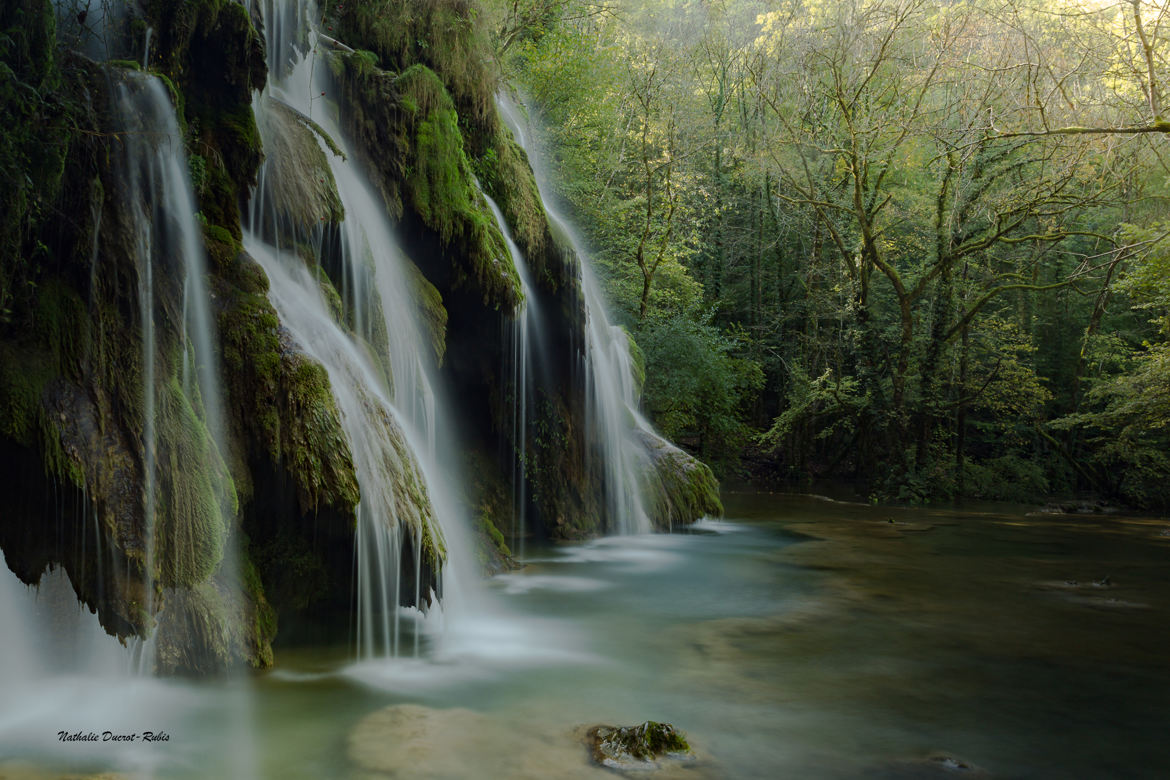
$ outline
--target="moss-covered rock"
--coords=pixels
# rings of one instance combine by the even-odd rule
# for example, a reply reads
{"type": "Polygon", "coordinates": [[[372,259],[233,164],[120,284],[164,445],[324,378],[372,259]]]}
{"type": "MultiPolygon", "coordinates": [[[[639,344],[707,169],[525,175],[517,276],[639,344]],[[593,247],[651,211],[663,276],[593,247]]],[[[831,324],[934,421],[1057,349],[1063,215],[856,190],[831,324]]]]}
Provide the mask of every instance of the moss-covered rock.
{"type": "MultiPolygon", "coordinates": [[[[263,293],[236,290],[219,316],[224,358],[231,395],[240,402],[233,422],[250,448],[247,462],[266,461],[271,468],[287,474],[302,514],[311,514],[325,507],[352,518],[360,496],[352,459],[326,373],[323,367],[300,352],[278,321],[275,311],[263,293]]],[[[250,257],[242,253],[235,260],[240,266],[258,268],[250,257]]],[[[266,289],[268,283],[261,271],[257,281],[266,289]]],[[[239,273],[250,277],[248,270],[239,273]]]]}
{"type": "Polygon", "coordinates": [[[270,199],[266,213],[261,215],[262,224],[253,227],[279,237],[283,246],[304,240],[316,230],[326,225],[341,222],[344,212],[331,169],[319,142],[324,133],[312,120],[273,98],[267,97],[264,111],[260,113],[261,121],[260,131],[269,162],[265,170],[265,192],[270,199]],[[267,224],[274,218],[277,224],[267,224]]]}
{"type": "Polygon", "coordinates": [[[575,279],[578,273],[577,261],[564,237],[557,237],[549,222],[527,155],[493,112],[486,126],[486,134],[475,139],[480,150],[471,152],[472,166],[484,188],[500,207],[512,233],[513,238],[524,256],[534,280],[549,294],[559,293],[569,280],[575,279]]]}
{"type": "Polygon", "coordinates": [[[436,360],[436,364],[442,364],[446,349],[446,334],[448,314],[444,306],[442,296],[436,287],[430,283],[413,262],[404,259],[407,274],[414,293],[412,297],[418,307],[419,321],[424,327],[436,360]]]}
{"type": "Polygon", "coordinates": [[[473,506],[475,530],[478,544],[476,550],[481,569],[489,575],[516,568],[512,550],[508,545],[503,531],[514,537],[519,529],[515,526],[517,519],[510,489],[497,466],[491,459],[480,453],[469,452],[464,462],[464,471],[469,477],[470,502],[473,506]]]}
{"type": "Polygon", "coordinates": [[[650,471],[642,480],[647,503],[646,508],[656,529],[665,530],[689,524],[705,516],[722,516],[723,508],[719,496],[719,484],[708,466],[654,433],[643,430],[637,433],[649,456],[650,471]]]}
{"type": "Polygon", "coordinates": [[[158,443],[157,462],[158,478],[157,515],[153,531],[158,582],[165,588],[193,587],[207,580],[222,562],[228,527],[235,520],[238,507],[234,485],[209,433],[175,378],[163,387],[157,400],[158,418],[158,443]]]}
{"type": "Polygon", "coordinates": [[[275,633],[275,617],[262,592],[258,577],[249,560],[244,557],[237,572],[231,564],[219,567],[214,576],[189,587],[166,589],[161,594],[163,605],[157,616],[155,651],[155,673],[167,675],[204,676],[241,668],[266,668],[273,664],[271,641],[275,633]]]}
{"type": "Polygon", "coordinates": [[[598,765],[617,770],[643,770],[656,767],[658,758],[686,758],[692,756],[690,747],[684,735],[670,724],[647,721],[637,726],[621,727],[601,725],[593,727],[586,733],[593,759],[598,765]]]}
{"type": "Polygon", "coordinates": [[[162,0],[149,0],[143,4],[146,17],[156,36],[152,66],[156,72],[168,78],[176,93],[182,95],[181,109],[188,128],[190,149],[206,160],[206,182],[197,191],[200,209],[210,223],[226,229],[237,239],[240,235],[240,202],[254,184],[262,154],[260,137],[251,108],[252,92],[264,86],[267,71],[262,37],[255,28],[246,7],[232,0],[191,0],[179,3],[162,0]]]}
{"type": "Polygon", "coordinates": [[[527,477],[543,535],[553,538],[578,540],[592,537],[601,533],[601,516],[602,488],[588,464],[589,458],[583,408],[573,409],[567,405],[565,396],[558,394],[541,394],[536,405],[534,424],[529,426],[527,477]]]}
{"type": "Polygon", "coordinates": [[[415,64],[422,64],[441,76],[443,84],[453,97],[460,115],[473,124],[483,122],[489,117],[498,77],[493,65],[494,61],[491,45],[474,2],[467,0],[371,0],[366,2],[332,4],[328,10],[329,25],[343,42],[356,49],[369,51],[385,70],[403,71],[415,64]]]}
{"type": "Polygon", "coordinates": [[[466,153],[455,105],[440,78],[423,64],[412,65],[397,76],[376,68],[362,52],[337,56],[342,88],[349,110],[343,116],[346,128],[377,175],[376,180],[391,212],[435,235],[449,265],[438,273],[450,277],[451,286],[475,290],[485,304],[512,312],[522,298],[519,280],[504,239],[487,204],[476,185],[466,153]]]}

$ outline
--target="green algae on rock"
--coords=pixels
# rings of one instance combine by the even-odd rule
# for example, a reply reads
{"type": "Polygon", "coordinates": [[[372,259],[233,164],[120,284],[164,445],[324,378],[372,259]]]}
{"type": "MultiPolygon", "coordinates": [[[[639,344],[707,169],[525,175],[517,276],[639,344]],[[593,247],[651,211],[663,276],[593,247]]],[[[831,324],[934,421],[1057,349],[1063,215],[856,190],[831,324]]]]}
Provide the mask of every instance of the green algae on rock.
{"type": "Polygon", "coordinates": [[[664,758],[682,759],[694,757],[684,735],[670,724],[648,721],[637,726],[623,727],[600,725],[591,728],[586,734],[593,759],[598,764],[614,770],[642,770],[658,767],[657,760],[664,758]]]}

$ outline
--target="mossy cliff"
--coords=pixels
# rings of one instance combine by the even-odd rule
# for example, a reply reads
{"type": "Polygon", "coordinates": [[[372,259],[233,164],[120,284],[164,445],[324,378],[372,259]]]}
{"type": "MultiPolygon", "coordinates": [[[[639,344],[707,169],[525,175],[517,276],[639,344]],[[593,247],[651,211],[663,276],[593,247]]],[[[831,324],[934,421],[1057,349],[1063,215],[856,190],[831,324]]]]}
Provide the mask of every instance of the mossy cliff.
{"type": "MultiPolygon", "coordinates": [[[[239,564],[224,554],[240,526],[237,487],[250,483],[233,452],[221,452],[208,430],[197,387],[180,381],[186,354],[181,273],[176,257],[143,255],[144,222],[157,203],[134,201],[127,154],[131,144],[113,107],[119,94],[141,88],[121,64],[99,65],[69,48],[87,49],[75,28],[59,39],[51,3],[25,0],[0,9],[0,67],[15,79],[0,79],[0,99],[12,125],[0,137],[0,166],[17,188],[5,191],[0,263],[0,473],[8,506],[0,523],[0,542],[10,567],[25,582],[35,583],[48,565],[64,566],[80,599],[94,608],[107,629],[123,637],[155,632],[160,650],[156,667],[163,673],[198,673],[233,663],[270,664],[273,624],[258,577],[245,583],[235,569],[254,571],[246,556],[239,564]],[[154,386],[148,387],[141,304],[146,287],[150,287],[154,386]],[[149,286],[142,271],[151,262],[158,266],[149,286]],[[183,653],[162,653],[162,647],[183,647],[183,653]]],[[[250,109],[250,89],[263,81],[263,58],[247,16],[231,3],[160,4],[151,22],[166,46],[165,81],[179,110],[191,156],[202,214],[210,232],[227,241],[239,235],[238,196],[258,158],[250,109]]],[[[111,30],[108,38],[138,47],[133,30],[146,28],[143,19],[127,19],[125,29],[111,30]]]]}
{"type": "MultiPolygon", "coordinates": [[[[446,372],[452,385],[460,388],[462,429],[478,453],[498,453],[495,474],[522,468],[527,479],[529,532],[549,538],[584,538],[602,531],[600,470],[589,468],[600,456],[585,427],[585,388],[580,366],[585,318],[577,257],[550,227],[527,156],[501,121],[494,103],[499,81],[477,7],[466,0],[409,2],[379,1],[330,7],[327,28],[344,46],[329,55],[345,101],[344,128],[371,170],[390,211],[399,219],[409,254],[438,290],[448,310],[446,372]],[[496,201],[531,272],[543,320],[540,326],[548,362],[531,379],[527,442],[517,442],[512,421],[518,389],[509,385],[503,365],[511,317],[519,300],[518,281],[479,188],[496,201]],[[527,458],[517,460],[522,443],[527,458]]],[[[706,513],[720,511],[716,485],[708,469],[673,447],[667,456],[657,447],[649,455],[656,471],[643,479],[657,528],[687,523],[706,513]]],[[[481,477],[470,500],[479,507],[502,506],[492,480],[481,477]]],[[[512,534],[513,512],[498,510],[490,527],[512,534]]]]}

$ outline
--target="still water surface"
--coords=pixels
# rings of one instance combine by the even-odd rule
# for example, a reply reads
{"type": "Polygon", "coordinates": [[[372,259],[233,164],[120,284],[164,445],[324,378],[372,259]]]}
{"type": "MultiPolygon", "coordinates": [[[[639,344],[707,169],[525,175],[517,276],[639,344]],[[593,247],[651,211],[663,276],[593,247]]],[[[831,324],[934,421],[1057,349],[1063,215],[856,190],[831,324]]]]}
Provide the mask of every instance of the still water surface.
{"type": "MultiPolygon", "coordinates": [[[[1027,515],[1025,509],[890,509],[799,496],[727,494],[728,521],[700,523],[693,533],[619,538],[529,550],[525,569],[490,581],[494,599],[422,658],[354,666],[345,647],[277,650],[278,670],[252,680],[247,698],[228,686],[157,683],[151,719],[171,731],[171,741],[102,761],[102,746],[91,746],[87,768],[134,768],[173,777],[224,776],[246,767],[263,777],[598,777],[615,775],[589,766],[579,727],[663,719],[687,732],[700,757],[667,775],[696,778],[898,778],[980,776],[1012,778],[1164,777],[1170,733],[1170,522],[1153,519],[1027,515]]],[[[44,747],[38,763],[69,756],[62,746],[44,747]]],[[[144,728],[133,715],[121,714],[127,728],[144,728]]]]}

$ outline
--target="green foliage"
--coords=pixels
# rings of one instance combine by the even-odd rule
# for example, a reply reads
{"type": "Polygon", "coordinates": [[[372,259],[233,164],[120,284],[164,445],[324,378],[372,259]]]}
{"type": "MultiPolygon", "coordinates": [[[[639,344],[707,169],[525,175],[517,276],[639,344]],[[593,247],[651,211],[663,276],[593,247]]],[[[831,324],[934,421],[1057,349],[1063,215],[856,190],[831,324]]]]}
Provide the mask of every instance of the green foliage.
{"type": "Polygon", "coordinates": [[[795,436],[799,432],[813,439],[827,439],[854,433],[863,409],[868,406],[869,400],[856,377],[836,375],[831,369],[827,369],[819,376],[814,378],[799,364],[792,364],[788,381],[788,394],[784,411],[774,419],[770,428],[759,437],[759,443],[771,448],[785,446],[807,446],[807,442],[795,436]]]}
{"type": "MultiPolygon", "coordinates": [[[[664,431],[695,436],[697,418],[687,407],[698,385],[674,376],[652,388],[661,369],[649,340],[659,321],[682,318],[747,338],[739,353],[764,371],[757,403],[719,409],[746,428],[770,427],[761,440],[775,459],[762,473],[858,477],[883,494],[922,500],[963,490],[990,497],[992,479],[1035,490],[1085,488],[1107,441],[1063,427],[1055,444],[1039,433],[1046,421],[1104,401],[1086,389],[1125,370],[1099,348],[1108,335],[1125,356],[1157,332],[1170,333],[1168,243],[1158,117],[1141,116],[1144,75],[1118,76],[1129,45],[1106,18],[1112,10],[1056,18],[1031,5],[1010,25],[986,3],[900,5],[886,0],[764,8],[748,2],[661,5],[627,0],[596,14],[586,2],[491,3],[498,55],[523,81],[549,131],[546,158],[591,247],[610,297],[647,349],[647,404],[664,431]],[[1057,101],[1023,76],[1022,48],[1077,74],[1086,91],[1077,101],[1057,101]],[[1159,320],[1144,324],[1116,305],[1121,294],[1159,320]],[[1141,129],[1122,150],[1109,128],[1141,129]],[[989,34],[1021,44],[988,49],[989,34]]],[[[674,350],[680,365],[702,362],[674,350]]],[[[1065,88],[1043,77],[1052,96],[1065,88]]]]}
{"type": "Polygon", "coordinates": [[[201,196],[207,186],[208,179],[207,170],[207,161],[203,156],[196,154],[190,154],[188,157],[189,174],[193,190],[197,196],[201,196]]]}
{"type": "Polygon", "coordinates": [[[1119,496],[1136,505],[1164,510],[1170,507],[1170,368],[1170,343],[1159,343],[1135,354],[1133,369],[1121,373],[1104,376],[1096,381],[1086,395],[1086,410],[1052,422],[1054,430],[1077,430],[1089,447],[1089,463],[1095,468],[1100,480],[1119,496]]]}
{"type": "Polygon", "coordinates": [[[1158,222],[1144,227],[1121,225],[1122,236],[1128,244],[1136,248],[1137,258],[1128,268],[1125,276],[1118,284],[1119,291],[1128,294],[1138,308],[1148,311],[1156,316],[1163,336],[1170,336],[1170,222],[1158,222]]]}
{"type": "Polygon", "coordinates": [[[964,465],[964,482],[967,494],[972,497],[993,500],[1021,502],[1035,501],[1036,497],[1047,495],[1051,488],[1044,465],[1016,450],[999,456],[976,462],[967,461],[964,465]]]}
{"type": "Polygon", "coordinates": [[[159,476],[158,511],[154,533],[159,582],[166,587],[194,586],[210,577],[222,560],[229,525],[234,522],[238,510],[236,493],[226,467],[207,429],[175,378],[161,388],[158,400],[158,472],[159,476]]]}
{"type": "Polygon", "coordinates": [[[733,466],[751,431],[742,421],[744,412],[752,403],[763,382],[763,374],[756,362],[736,355],[742,345],[724,335],[706,321],[674,316],[649,321],[639,333],[638,340],[645,357],[644,401],[657,426],[669,439],[684,440],[697,437],[698,450],[704,458],[727,467],[733,466]]]}

